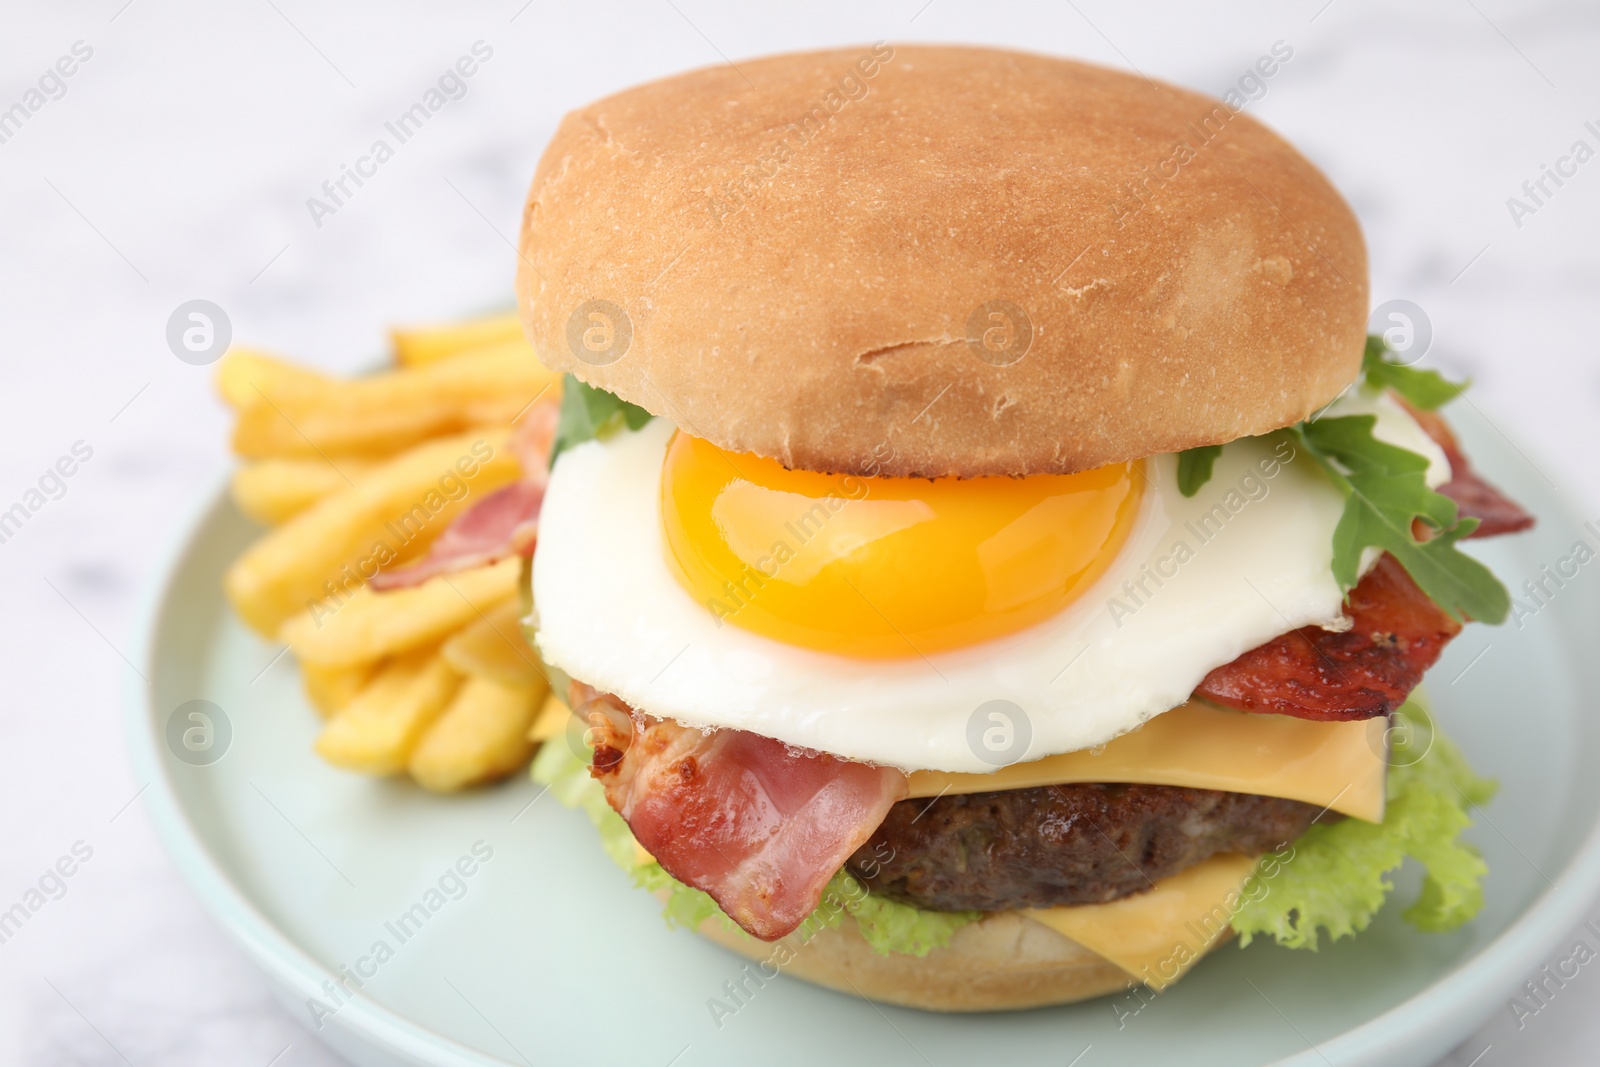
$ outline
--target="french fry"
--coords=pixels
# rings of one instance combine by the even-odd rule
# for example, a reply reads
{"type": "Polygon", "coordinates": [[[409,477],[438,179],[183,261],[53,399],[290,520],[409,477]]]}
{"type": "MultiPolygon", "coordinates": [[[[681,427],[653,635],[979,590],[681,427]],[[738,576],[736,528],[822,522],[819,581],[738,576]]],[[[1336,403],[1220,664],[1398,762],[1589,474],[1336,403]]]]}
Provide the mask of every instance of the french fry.
{"type": "Polygon", "coordinates": [[[278,396],[288,392],[314,390],[332,382],[325,376],[254,349],[235,347],[228,350],[218,364],[217,387],[225,402],[237,410],[242,410],[261,400],[263,396],[278,396]]]}
{"type": "Polygon", "coordinates": [[[356,486],[334,494],[265,535],[236,560],[225,575],[225,589],[238,614],[264,635],[275,636],[286,619],[303,611],[327,613],[381,566],[420,553],[468,505],[519,476],[519,463],[506,445],[508,431],[499,428],[425,443],[371,470],[356,486]]]}
{"type": "Polygon", "coordinates": [[[329,667],[308,663],[300,663],[303,690],[314,709],[325,718],[330,718],[349,705],[373,677],[377,670],[377,663],[366,663],[351,667],[329,667]]]}
{"type": "Polygon", "coordinates": [[[466,677],[448,708],[429,728],[410,756],[408,768],[412,777],[425,788],[435,792],[452,792],[471,785],[502,777],[522,766],[530,756],[533,746],[526,736],[546,689],[541,686],[506,686],[485,677],[466,677]]]}
{"type": "Polygon", "coordinates": [[[328,667],[350,667],[437,642],[508,599],[514,600],[521,561],[514,557],[489,566],[436,577],[415,587],[378,593],[364,586],[324,612],[313,609],[287,620],[279,634],[302,662],[328,667]]]}
{"type": "Polygon", "coordinates": [[[525,345],[504,345],[482,349],[429,365],[346,381],[324,380],[314,388],[294,388],[260,399],[243,409],[233,431],[233,450],[245,458],[337,456],[343,454],[381,455],[411,446],[429,437],[456,433],[475,425],[508,423],[527,405],[556,386],[559,378],[529,355],[525,345]]]}
{"type": "Polygon", "coordinates": [[[373,467],[373,462],[342,456],[335,464],[324,460],[266,459],[245,465],[235,471],[231,485],[232,497],[243,513],[266,525],[279,525],[324,499],[350,487],[373,467]]]}
{"type": "Polygon", "coordinates": [[[405,366],[419,366],[455,356],[469,350],[510,341],[520,341],[527,345],[518,313],[510,312],[449,325],[395,329],[391,333],[396,362],[405,366]]]}
{"type": "Polygon", "coordinates": [[[565,701],[552,690],[546,697],[528,733],[528,739],[535,744],[540,744],[560,736],[565,731],[572,716],[571,710],[565,701]]]}
{"type": "Polygon", "coordinates": [[[314,748],[323,758],[342,768],[377,775],[388,775],[403,771],[418,741],[454,698],[461,679],[432,649],[403,657],[382,669],[352,702],[330,720],[320,734],[314,748]]]}
{"type": "Polygon", "coordinates": [[[537,653],[526,641],[521,623],[522,614],[518,598],[512,597],[471,622],[462,630],[444,642],[440,654],[461,674],[488,678],[508,686],[548,685],[543,665],[537,653]]]}

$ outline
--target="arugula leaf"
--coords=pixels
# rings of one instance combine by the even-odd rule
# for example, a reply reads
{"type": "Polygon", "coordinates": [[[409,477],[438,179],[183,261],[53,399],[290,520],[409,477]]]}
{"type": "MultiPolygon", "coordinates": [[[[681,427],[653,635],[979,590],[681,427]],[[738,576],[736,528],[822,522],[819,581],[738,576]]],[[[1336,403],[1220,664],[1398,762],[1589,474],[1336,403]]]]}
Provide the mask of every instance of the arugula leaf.
{"type": "Polygon", "coordinates": [[[1422,863],[1426,873],[1420,897],[1402,915],[1416,928],[1433,933],[1455,929],[1475,916],[1483,904],[1481,883],[1488,870],[1478,852],[1458,837],[1472,823],[1467,808],[1486,803],[1496,790],[1493,782],[1477,777],[1458,750],[1438,732],[1420,704],[1410,700],[1395,713],[1385,816],[1380,825],[1355,819],[1313,826],[1282,851],[1264,858],[1246,887],[1231,923],[1245,946],[1257,935],[1270,936],[1285,947],[1317,949],[1323,931],[1334,941],[1365,929],[1394,887],[1390,875],[1408,856],[1422,863]]]}
{"type": "Polygon", "coordinates": [[[551,454],[551,465],[565,448],[595,439],[603,439],[623,428],[635,431],[651,420],[652,415],[643,408],[625,401],[605,390],[585,384],[569,373],[564,376],[560,415],[551,454]]]}
{"type": "Polygon", "coordinates": [[[1369,546],[1385,550],[1396,558],[1427,595],[1458,620],[1468,616],[1498,625],[1509,613],[1510,599],[1505,588],[1483,564],[1459,551],[1455,544],[1478,527],[1477,518],[1458,518],[1456,503],[1425,485],[1426,457],[1378,440],[1373,434],[1375,415],[1328,417],[1293,428],[1303,446],[1346,497],[1345,509],[1334,531],[1332,570],[1335,578],[1346,592],[1357,582],[1362,551],[1369,546]],[[1431,539],[1419,542],[1412,535],[1412,522],[1419,517],[1437,531],[1431,539]]]}
{"type": "Polygon", "coordinates": [[[1183,496],[1192,497],[1211,479],[1215,461],[1222,451],[1222,445],[1207,445],[1184,450],[1178,454],[1177,481],[1178,487],[1183,496]]]}
{"type": "Polygon", "coordinates": [[[1449,381],[1436,371],[1418,369],[1388,361],[1384,356],[1389,350],[1382,336],[1372,335],[1367,338],[1362,370],[1367,385],[1380,389],[1392,389],[1417,408],[1431,411],[1456,398],[1470,385],[1470,380],[1458,383],[1449,381]]]}

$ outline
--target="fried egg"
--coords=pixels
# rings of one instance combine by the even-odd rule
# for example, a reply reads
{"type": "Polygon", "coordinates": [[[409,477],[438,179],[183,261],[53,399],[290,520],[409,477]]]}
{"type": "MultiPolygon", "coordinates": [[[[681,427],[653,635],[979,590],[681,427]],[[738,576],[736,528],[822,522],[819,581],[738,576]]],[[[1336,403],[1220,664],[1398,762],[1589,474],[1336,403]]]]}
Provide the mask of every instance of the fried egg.
{"type": "MultiPolygon", "coordinates": [[[[771,459],[725,452],[658,417],[640,429],[565,450],[550,474],[532,572],[539,650],[549,663],[649,714],[699,726],[743,728],[803,748],[910,770],[972,771],[1097,746],[1184,702],[1209,671],[1288,630],[1311,624],[1340,628],[1342,595],[1331,573],[1331,536],[1344,506],[1341,495],[1287,433],[1237,441],[1222,449],[1210,480],[1191,498],[1178,491],[1175,454],[1070,475],[936,480],[832,475],[786,470],[771,459]]],[[[1450,476],[1445,455],[1393,400],[1352,392],[1327,415],[1375,414],[1375,436],[1428,457],[1430,486],[1450,476]]]]}

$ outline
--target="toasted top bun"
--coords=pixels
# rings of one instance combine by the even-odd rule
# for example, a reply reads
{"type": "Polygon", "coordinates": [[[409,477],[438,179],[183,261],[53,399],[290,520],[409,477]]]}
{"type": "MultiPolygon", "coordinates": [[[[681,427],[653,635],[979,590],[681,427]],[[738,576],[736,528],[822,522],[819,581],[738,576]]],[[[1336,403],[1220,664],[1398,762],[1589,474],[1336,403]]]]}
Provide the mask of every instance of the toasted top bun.
{"type": "Polygon", "coordinates": [[[518,291],[526,327],[541,358],[730,450],[755,452],[807,470],[929,477],[1067,472],[1266,432],[1296,422],[1336,396],[1358,372],[1369,301],[1364,243],[1352,211],[1315,167],[1267,128],[1219,101],[1132,75],[1066,60],[996,49],[877,45],[724,64],[631,89],[567,115],[535,172],[522,227],[518,291]]]}

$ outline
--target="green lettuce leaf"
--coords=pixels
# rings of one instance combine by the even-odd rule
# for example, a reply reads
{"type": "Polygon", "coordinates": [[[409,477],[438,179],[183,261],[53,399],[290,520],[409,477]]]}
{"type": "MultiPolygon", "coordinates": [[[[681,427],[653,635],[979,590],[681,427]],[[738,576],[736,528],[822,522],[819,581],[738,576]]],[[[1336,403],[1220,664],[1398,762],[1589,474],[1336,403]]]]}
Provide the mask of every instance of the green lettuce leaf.
{"type": "Polygon", "coordinates": [[[1211,479],[1215,461],[1222,451],[1222,445],[1207,445],[1185,450],[1178,454],[1177,485],[1183,496],[1192,497],[1211,479]]]}
{"type": "MultiPolygon", "coordinates": [[[[729,931],[739,929],[720,909],[708,894],[678,882],[656,862],[639,863],[640,854],[626,822],[606,803],[602,786],[589,775],[588,763],[558,738],[543,744],[532,765],[532,779],[546,785],[559,803],[583,810],[595,825],[606,853],[643,889],[666,895],[663,916],[670,926],[696,927],[708,919],[719,919],[729,931]]],[[[842,869],[828,883],[818,908],[802,922],[798,932],[803,941],[852,917],[865,941],[880,955],[896,953],[920,957],[947,944],[958,929],[982,917],[978,912],[930,912],[870,894],[858,880],[842,869]]]]}
{"type": "Polygon", "coordinates": [[[1459,751],[1434,726],[1426,711],[1413,700],[1395,712],[1385,819],[1380,825],[1354,819],[1313,826],[1286,848],[1263,858],[1246,887],[1231,923],[1245,946],[1257,935],[1270,936],[1283,946],[1316,950],[1324,931],[1332,941],[1365,930],[1394,888],[1390,875],[1408,856],[1421,863],[1426,873],[1420,897],[1402,915],[1418,929],[1431,932],[1452,931],[1475,916],[1483,904],[1481,883],[1488,870],[1477,851],[1458,837],[1472,823],[1467,808],[1488,802],[1496,785],[1475,775],[1459,751]]]}
{"type": "Polygon", "coordinates": [[[551,454],[551,464],[566,448],[594,439],[607,437],[623,428],[637,430],[653,417],[643,408],[622,400],[608,391],[587,385],[568,372],[564,378],[560,414],[551,454]]]}
{"type": "Polygon", "coordinates": [[[1421,370],[1391,362],[1385,356],[1389,350],[1382,336],[1373,335],[1368,337],[1363,358],[1363,375],[1366,386],[1376,389],[1392,389],[1414,406],[1423,410],[1433,410],[1461,395],[1470,386],[1470,381],[1452,382],[1433,370],[1421,370]]]}
{"type": "Polygon", "coordinates": [[[1380,440],[1373,435],[1375,415],[1333,417],[1300,424],[1293,429],[1299,441],[1347,499],[1334,533],[1332,570],[1342,589],[1348,591],[1357,581],[1362,550],[1372,545],[1392,554],[1428,596],[1457,619],[1468,617],[1497,624],[1505,620],[1511,606],[1508,592],[1487,567],[1455,547],[1479,525],[1475,518],[1458,518],[1456,502],[1426,486],[1427,458],[1380,440]],[[1412,536],[1412,521],[1419,517],[1436,531],[1430,539],[1420,542],[1412,536]]]}

